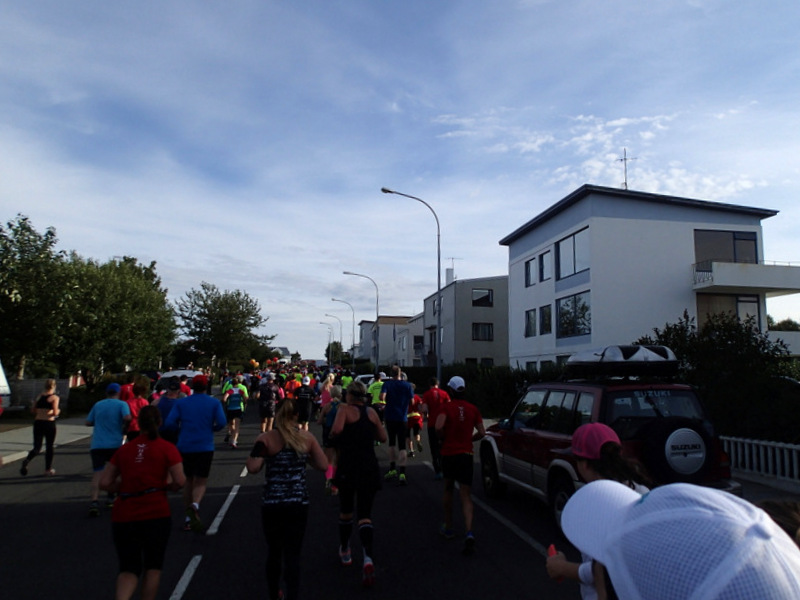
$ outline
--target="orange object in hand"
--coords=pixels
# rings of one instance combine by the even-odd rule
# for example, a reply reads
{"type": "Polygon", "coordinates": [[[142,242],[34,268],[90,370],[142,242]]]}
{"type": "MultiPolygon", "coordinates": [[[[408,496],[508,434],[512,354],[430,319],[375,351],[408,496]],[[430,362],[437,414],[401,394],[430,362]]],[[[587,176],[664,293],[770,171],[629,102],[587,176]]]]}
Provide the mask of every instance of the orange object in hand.
{"type": "MultiPolygon", "coordinates": [[[[554,556],[558,553],[554,545],[555,544],[550,544],[548,548],[547,549],[547,553],[548,557],[553,556],[554,556]]],[[[560,577],[555,580],[558,582],[563,582],[563,577],[560,577]]]]}

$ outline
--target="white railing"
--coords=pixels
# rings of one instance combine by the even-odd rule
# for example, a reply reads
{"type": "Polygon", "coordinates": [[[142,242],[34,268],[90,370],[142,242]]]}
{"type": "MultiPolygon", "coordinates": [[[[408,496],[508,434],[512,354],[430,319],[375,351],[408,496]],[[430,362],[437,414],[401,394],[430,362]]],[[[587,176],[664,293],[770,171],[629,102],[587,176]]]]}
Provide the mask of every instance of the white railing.
{"type": "Polygon", "coordinates": [[[763,477],[788,483],[800,484],[800,445],[721,436],[725,452],[730,456],[732,470],[763,477]]]}

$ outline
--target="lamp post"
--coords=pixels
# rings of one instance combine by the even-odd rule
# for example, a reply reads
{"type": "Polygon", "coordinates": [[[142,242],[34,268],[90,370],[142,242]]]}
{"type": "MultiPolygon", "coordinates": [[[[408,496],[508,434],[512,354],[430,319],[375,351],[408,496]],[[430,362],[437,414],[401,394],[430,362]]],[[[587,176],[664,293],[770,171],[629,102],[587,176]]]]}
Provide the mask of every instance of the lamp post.
{"type": "Polygon", "coordinates": [[[441,240],[440,225],[438,216],[432,207],[425,201],[420,198],[404,193],[391,190],[384,187],[380,190],[387,194],[393,194],[409,198],[418,201],[427,207],[431,212],[435,218],[437,230],[437,298],[436,302],[437,310],[436,353],[436,368],[437,378],[441,383],[441,375],[442,361],[441,346],[442,342],[441,337],[441,318],[442,308],[441,285],[441,240]]]}
{"type": "Polygon", "coordinates": [[[351,310],[352,314],[352,328],[351,347],[351,351],[352,371],[355,372],[355,312],[353,306],[349,302],[339,299],[335,298],[331,298],[332,301],[340,302],[345,304],[349,306],[351,310]]]}
{"type": "Polygon", "coordinates": [[[340,330],[340,355],[339,357],[341,362],[343,347],[342,324],[342,320],[337,316],[330,314],[325,313],[326,318],[327,317],[335,318],[338,322],[339,320],[340,330]]]}
{"type": "Polygon", "coordinates": [[[376,319],[375,323],[376,333],[376,359],[375,364],[376,372],[380,371],[379,365],[380,353],[379,355],[380,345],[379,314],[379,291],[378,286],[374,279],[366,275],[352,272],[350,271],[343,271],[343,274],[361,277],[370,280],[375,287],[376,295],[376,319]]]}
{"type": "Polygon", "coordinates": [[[318,323],[327,326],[329,330],[328,345],[326,350],[328,365],[330,368],[331,358],[331,341],[333,337],[333,326],[326,322],[320,322],[318,323]]]}

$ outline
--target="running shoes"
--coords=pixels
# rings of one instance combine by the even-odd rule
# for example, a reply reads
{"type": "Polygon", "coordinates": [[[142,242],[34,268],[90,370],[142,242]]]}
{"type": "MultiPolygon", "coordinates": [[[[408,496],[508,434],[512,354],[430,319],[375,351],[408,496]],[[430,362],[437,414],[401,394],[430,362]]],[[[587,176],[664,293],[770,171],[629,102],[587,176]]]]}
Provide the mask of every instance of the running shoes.
{"type": "Polygon", "coordinates": [[[362,573],[362,582],[365,587],[373,587],[375,580],[375,571],[373,562],[370,557],[365,556],[364,561],[362,573]]]}
{"type": "Polygon", "coordinates": [[[452,529],[447,528],[446,524],[442,524],[439,529],[439,535],[448,540],[454,539],[455,535],[452,529]]]}
{"type": "Polygon", "coordinates": [[[192,532],[198,533],[202,533],[206,530],[200,518],[198,510],[195,506],[190,506],[186,511],[186,515],[189,519],[190,528],[192,532]]]}
{"type": "Polygon", "coordinates": [[[399,476],[399,480],[398,481],[399,485],[404,486],[408,485],[407,479],[405,473],[401,473],[399,476]]]}
{"type": "Polygon", "coordinates": [[[20,469],[20,474],[25,477],[28,473],[27,464],[28,466],[28,460],[24,459],[22,463],[22,465],[20,469]]]}
{"type": "Polygon", "coordinates": [[[89,508],[89,512],[88,513],[90,517],[96,517],[100,514],[98,501],[92,501],[89,508]]]}
{"type": "Polygon", "coordinates": [[[468,556],[472,555],[475,550],[475,538],[472,531],[468,531],[466,535],[462,552],[463,555],[468,556]]]}
{"type": "Polygon", "coordinates": [[[398,471],[395,469],[390,469],[385,475],[384,479],[386,480],[397,479],[398,477],[398,471]]]}
{"type": "Polygon", "coordinates": [[[340,546],[339,551],[339,555],[342,566],[348,566],[352,564],[352,554],[350,548],[344,549],[343,550],[340,546]]]}

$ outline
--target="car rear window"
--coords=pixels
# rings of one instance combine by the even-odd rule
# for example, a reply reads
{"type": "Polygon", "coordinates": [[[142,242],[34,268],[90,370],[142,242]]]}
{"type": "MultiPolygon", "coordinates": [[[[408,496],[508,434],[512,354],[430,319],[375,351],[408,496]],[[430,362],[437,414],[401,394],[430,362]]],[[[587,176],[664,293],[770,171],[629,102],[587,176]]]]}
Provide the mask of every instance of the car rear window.
{"type": "Polygon", "coordinates": [[[691,419],[703,419],[703,414],[701,406],[694,392],[689,389],[643,389],[608,392],[607,397],[607,423],[613,427],[621,421],[650,420],[660,417],[683,417],[691,419]]]}

